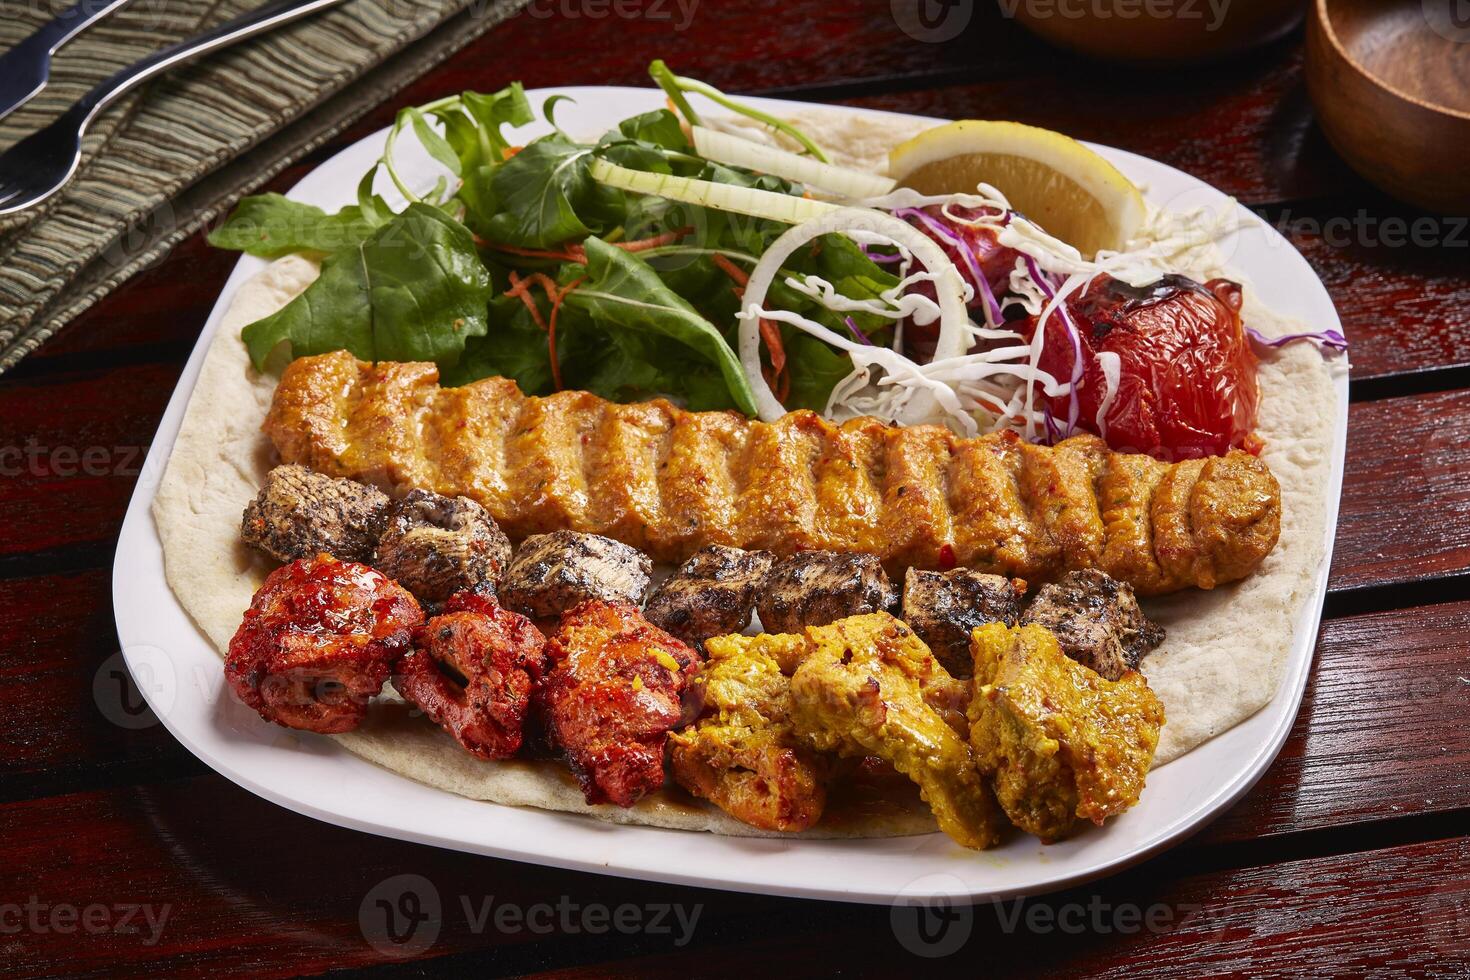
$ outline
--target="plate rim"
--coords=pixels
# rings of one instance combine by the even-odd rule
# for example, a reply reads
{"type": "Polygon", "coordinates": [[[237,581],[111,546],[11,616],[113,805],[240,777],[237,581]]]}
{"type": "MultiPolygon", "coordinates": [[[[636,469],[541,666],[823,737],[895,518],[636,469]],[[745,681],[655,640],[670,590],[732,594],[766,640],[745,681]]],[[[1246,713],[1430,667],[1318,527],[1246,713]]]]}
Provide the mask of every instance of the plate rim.
{"type": "MultiPolygon", "coordinates": [[[[748,863],[738,861],[725,874],[687,873],[669,866],[678,852],[715,843],[715,852],[764,841],[757,849],[782,856],[791,848],[847,852],[854,846],[900,851],[906,842],[939,837],[790,840],[726,837],[705,832],[616,824],[572,814],[469,800],[381,769],[323,738],[332,754],[453,802],[527,815],[536,823],[575,821],[597,835],[614,828],[620,835],[678,835],[674,849],[655,844],[654,850],[671,856],[618,863],[592,857],[497,845],[364,818],[349,807],[334,806],[284,790],[213,751],[164,701],[166,692],[139,683],[142,694],[166,729],[201,761],[247,791],[293,811],[332,824],[382,836],[551,867],[717,889],[804,898],[888,904],[910,893],[904,889],[814,881],[778,881],[769,875],[741,871],[748,863]]],[[[1291,734],[1312,668],[1336,533],[1345,460],[1347,420],[1347,371],[1333,371],[1337,406],[1331,449],[1324,552],[1307,602],[1297,615],[1297,630],[1279,688],[1260,711],[1210,740],[1216,742],[1271,711],[1280,715],[1267,738],[1253,740],[1247,762],[1223,785],[1162,832],[1123,852],[1074,870],[1038,875],[1025,881],[978,889],[958,878],[939,870],[914,875],[910,883],[925,882],[920,893],[967,902],[1007,899],[1075,886],[1121,871],[1179,843],[1198,832],[1246,794],[1268,770],[1291,734]],[[1307,635],[1305,654],[1297,651],[1307,635]]],[[[231,297],[241,284],[268,263],[243,254],[225,281],[165,409],[128,506],[113,563],[114,616],[123,657],[134,677],[147,676],[156,665],[139,651],[159,649],[141,639],[148,636],[136,593],[167,600],[217,664],[219,655],[182,608],[165,581],[158,596],[157,581],[133,574],[132,563],[143,558],[161,579],[161,551],[150,508],[206,354],[231,297]]],[[[526,90],[533,100],[559,94],[647,100],[660,90],[619,86],[559,86],[526,90]]],[[[288,197],[329,169],[382,144],[387,127],[361,138],[317,165],[287,192],[288,197]]],[[[947,120],[886,111],[772,99],[749,99],[764,108],[788,111],[803,107],[835,109],[869,117],[893,117],[941,124],[947,120]]],[[[1298,251],[1267,223],[1240,208],[1258,224],[1273,245],[1286,248],[1305,269],[1338,330],[1342,327],[1328,291],[1298,251]]],[[[1127,151],[1087,142],[1113,162],[1165,168],[1222,196],[1228,196],[1183,171],[1127,151]]],[[[1162,774],[1199,748],[1156,770],[1162,774]]]]}

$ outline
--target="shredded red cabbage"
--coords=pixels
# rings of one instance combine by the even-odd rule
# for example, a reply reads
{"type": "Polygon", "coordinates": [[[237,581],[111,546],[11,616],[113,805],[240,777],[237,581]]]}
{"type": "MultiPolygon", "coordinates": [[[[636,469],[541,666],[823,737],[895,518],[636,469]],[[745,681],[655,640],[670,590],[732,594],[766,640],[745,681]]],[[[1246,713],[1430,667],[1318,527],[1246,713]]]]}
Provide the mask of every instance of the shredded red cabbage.
{"type": "MultiPolygon", "coordinates": [[[[1067,308],[1067,302],[1057,303],[1057,310],[1061,317],[1074,353],[1073,371],[1070,380],[1070,389],[1068,405],[1067,436],[1075,435],[1080,414],[1078,388],[1084,372],[1083,351],[1077,328],[1067,308]]],[[[1048,300],[1056,299],[1056,287],[1047,275],[1040,270],[1031,256],[1023,255],[1032,280],[1036,282],[1048,300]]],[[[1037,330],[1043,329],[1042,324],[1038,323],[1037,330]]],[[[1050,425],[1049,413],[1047,418],[1050,425]]]]}
{"type": "Polygon", "coordinates": [[[1309,341],[1321,347],[1339,351],[1347,351],[1348,343],[1344,334],[1336,330],[1297,333],[1274,338],[1270,338],[1248,325],[1245,329],[1248,336],[1256,343],[1269,348],[1279,348],[1296,341],[1309,341]]]}
{"type": "Polygon", "coordinates": [[[869,346],[876,346],[872,340],[865,335],[863,331],[859,329],[851,315],[844,317],[844,322],[857,340],[862,343],[869,346]]]}

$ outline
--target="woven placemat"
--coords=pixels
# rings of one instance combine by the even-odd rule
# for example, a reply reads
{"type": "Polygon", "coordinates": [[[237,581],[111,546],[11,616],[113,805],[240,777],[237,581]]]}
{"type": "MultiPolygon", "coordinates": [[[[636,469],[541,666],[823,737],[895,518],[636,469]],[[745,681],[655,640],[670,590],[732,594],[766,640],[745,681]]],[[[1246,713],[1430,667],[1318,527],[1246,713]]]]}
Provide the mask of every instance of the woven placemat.
{"type": "MultiPolygon", "coordinates": [[[[63,193],[0,226],[0,372],[12,366],[82,312],[222,212],[461,47],[520,9],[528,0],[352,0],[346,4],[176,70],[104,113],[88,134],[81,168],[63,193]]],[[[137,0],[66,44],[54,61],[48,90],[0,124],[0,146],[6,146],[56,116],[95,83],[167,43],[182,39],[252,7],[257,0],[137,0]]],[[[0,19],[0,46],[9,47],[67,4],[30,4],[22,15],[0,19]]]]}

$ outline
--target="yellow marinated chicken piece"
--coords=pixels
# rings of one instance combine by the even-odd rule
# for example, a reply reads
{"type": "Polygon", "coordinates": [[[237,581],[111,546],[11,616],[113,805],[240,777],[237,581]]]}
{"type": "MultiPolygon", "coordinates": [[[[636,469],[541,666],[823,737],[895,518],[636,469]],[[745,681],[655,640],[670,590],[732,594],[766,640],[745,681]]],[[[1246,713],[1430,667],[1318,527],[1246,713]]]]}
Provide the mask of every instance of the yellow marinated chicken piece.
{"type": "Polygon", "coordinates": [[[968,744],[926,698],[926,686],[942,700],[954,696],[953,685],[936,682],[947,675],[927,647],[903,623],[884,612],[846,618],[827,626],[807,628],[811,647],[791,678],[792,718],[796,732],[817,749],[852,756],[879,756],[915,782],[943,831],[965,847],[986,848],[998,844],[1003,821],[989,789],[984,785],[968,744]]]}
{"type": "Polygon", "coordinates": [[[1012,823],[1050,843],[1069,835],[1083,818],[1099,825],[1137,803],[1164,724],[1164,708],[1141,674],[1133,670],[1112,682],[1064,655],[1054,635],[1038,624],[1012,628],[996,623],[978,627],[972,634],[975,693],[970,709],[971,739],[981,771],[993,775],[995,795],[1012,823]]]}
{"type": "Polygon", "coordinates": [[[693,698],[703,703],[703,718],[670,738],[672,770],[677,781],[690,792],[712,802],[741,821],[766,830],[794,832],[806,829],[819,821],[826,803],[827,761],[796,739],[790,722],[791,682],[782,665],[794,668],[808,645],[803,636],[765,634],[757,636],[730,635],[710,638],[705,644],[708,660],[694,683],[693,698]]]}

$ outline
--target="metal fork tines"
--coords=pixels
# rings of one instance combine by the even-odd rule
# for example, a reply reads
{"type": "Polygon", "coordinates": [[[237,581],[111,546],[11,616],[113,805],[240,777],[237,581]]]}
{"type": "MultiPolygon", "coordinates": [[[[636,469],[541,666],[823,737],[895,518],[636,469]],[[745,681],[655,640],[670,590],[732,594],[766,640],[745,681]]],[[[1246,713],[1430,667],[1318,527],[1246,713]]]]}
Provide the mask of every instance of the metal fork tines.
{"type": "Polygon", "coordinates": [[[80,160],[83,135],[92,119],[124,93],[176,65],[278,27],[312,13],[347,2],[344,0],[277,0],[197,36],[161,50],[104,80],[52,123],[22,140],[0,154],[0,216],[29,208],[56,193],[70,180],[80,160]]]}

